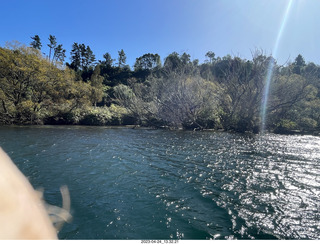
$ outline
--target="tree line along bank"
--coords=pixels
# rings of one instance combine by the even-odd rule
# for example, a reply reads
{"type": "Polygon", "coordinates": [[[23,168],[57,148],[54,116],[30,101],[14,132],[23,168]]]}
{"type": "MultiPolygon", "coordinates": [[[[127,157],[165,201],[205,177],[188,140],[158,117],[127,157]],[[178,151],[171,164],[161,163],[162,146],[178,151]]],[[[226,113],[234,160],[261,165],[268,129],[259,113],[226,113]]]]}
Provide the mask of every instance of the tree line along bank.
{"type": "Polygon", "coordinates": [[[252,59],[248,60],[230,56],[218,57],[210,50],[206,55],[207,60],[203,63],[191,59],[189,54],[174,52],[164,58],[163,65],[158,54],[147,53],[137,58],[133,68],[126,64],[126,55],[124,50],[119,50],[117,60],[113,59],[109,53],[105,53],[102,60],[97,61],[91,48],[85,44],[73,43],[70,55],[70,62],[64,63],[66,50],[57,42],[55,37],[50,34],[48,43],[49,53],[45,54],[41,52],[42,45],[39,36],[33,36],[29,47],[13,41],[0,49],[0,124],[65,124],[88,125],[137,125],[161,128],[180,128],[196,130],[213,129],[242,132],[259,132],[261,128],[262,105],[266,99],[265,90],[268,74],[272,74],[270,78],[270,90],[265,110],[266,114],[265,129],[271,131],[281,133],[291,133],[297,131],[308,133],[317,133],[320,129],[320,66],[311,62],[307,63],[299,54],[292,63],[281,65],[271,56],[257,50],[252,55],[252,59]]]}

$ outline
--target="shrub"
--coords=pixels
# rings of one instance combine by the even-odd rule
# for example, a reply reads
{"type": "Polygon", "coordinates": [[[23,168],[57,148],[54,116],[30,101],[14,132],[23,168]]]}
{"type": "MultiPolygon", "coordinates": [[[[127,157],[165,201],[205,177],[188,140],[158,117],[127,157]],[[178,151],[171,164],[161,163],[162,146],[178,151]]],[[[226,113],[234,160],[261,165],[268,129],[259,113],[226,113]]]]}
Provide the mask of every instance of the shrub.
{"type": "Polygon", "coordinates": [[[79,120],[79,124],[82,125],[104,125],[109,124],[112,119],[112,116],[110,112],[107,108],[94,108],[94,109],[86,111],[84,113],[83,117],[79,120]]]}
{"type": "Polygon", "coordinates": [[[314,120],[310,118],[302,118],[299,122],[299,124],[298,124],[300,128],[301,128],[305,131],[312,131],[316,129],[317,125],[317,121],[314,120]]]}
{"type": "Polygon", "coordinates": [[[77,118],[76,114],[72,112],[60,112],[55,115],[51,116],[47,116],[44,120],[44,124],[55,125],[68,125],[77,124],[78,121],[77,118]]]}
{"type": "Polygon", "coordinates": [[[290,134],[294,133],[294,129],[295,130],[298,128],[296,123],[290,120],[286,119],[282,119],[276,126],[275,130],[274,131],[275,133],[284,134],[290,134]]]}

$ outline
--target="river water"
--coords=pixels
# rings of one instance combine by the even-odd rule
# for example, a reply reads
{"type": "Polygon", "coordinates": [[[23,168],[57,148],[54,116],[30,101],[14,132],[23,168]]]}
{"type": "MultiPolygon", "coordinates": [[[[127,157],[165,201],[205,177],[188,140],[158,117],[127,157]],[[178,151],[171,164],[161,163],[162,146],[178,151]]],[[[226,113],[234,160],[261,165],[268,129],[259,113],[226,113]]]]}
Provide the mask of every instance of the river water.
{"type": "Polygon", "coordinates": [[[60,186],[67,185],[70,191],[73,221],[64,225],[59,234],[59,239],[320,239],[320,138],[312,136],[290,136],[269,134],[252,136],[219,132],[195,132],[96,127],[58,126],[33,127],[0,127],[0,145],[10,156],[19,168],[29,179],[35,188],[43,187],[45,200],[51,204],[61,206],[60,186]]]}

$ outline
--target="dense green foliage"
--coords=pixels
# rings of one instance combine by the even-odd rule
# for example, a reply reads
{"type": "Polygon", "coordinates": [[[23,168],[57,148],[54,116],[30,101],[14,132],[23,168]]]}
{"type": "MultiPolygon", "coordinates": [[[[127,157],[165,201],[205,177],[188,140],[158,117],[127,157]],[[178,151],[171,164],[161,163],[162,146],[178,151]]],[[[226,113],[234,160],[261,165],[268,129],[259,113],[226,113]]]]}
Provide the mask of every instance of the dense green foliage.
{"type": "Polygon", "coordinates": [[[221,129],[242,132],[248,131],[259,132],[261,128],[261,117],[267,79],[270,76],[270,87],[266,112],[266,130],[282,133],[289,133],[294,131],[317,132],[320,126],[320,67],[313,63],[306,63],[302,56],[298,55],[294,62],[281,66],[271,57],[256,50],[251,61],[228,55],[224,57],[216,57],[213,51],[206,52],[207,61],[200,64],[198,60],[191,60],[188,53],[179,54],[175,52],[167,56],[162,66],[159,54],[149,53],[137,58],[133,70],[126,63],[126,55],[123,49],[118,52],[117,64],[108,52],[103,55],[104,60],[97,61],[90,47],[83,44],[74,43],[70,55],[70,63],[63,64],[65,56],[65,49],[58,45],[54,36],[49,36],[49,55],[42,55],[40,37],[36,35],[32,39],[30,48],[14,42],[0,49],[0,124],[72,124],[95,125],[119,125],[130,124],[159,127],[194,129],[221,129]]]}

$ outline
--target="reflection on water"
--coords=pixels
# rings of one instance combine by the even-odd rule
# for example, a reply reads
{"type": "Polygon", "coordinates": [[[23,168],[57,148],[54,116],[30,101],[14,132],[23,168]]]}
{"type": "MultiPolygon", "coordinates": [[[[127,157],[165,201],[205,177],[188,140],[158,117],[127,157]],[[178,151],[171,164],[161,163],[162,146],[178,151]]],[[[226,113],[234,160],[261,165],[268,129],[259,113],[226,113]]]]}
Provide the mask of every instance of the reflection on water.
{"type": "Polygon", "coordinates": [[[71,192],[73,223],[65,225],[59,235],[63,239],[253,239],[318,239],[320,235],[319,209],[320,197],[320,138],[311,136],[258,135],[252,137],[227,133],[167,131],[157,130],[135,130],[122,128],[112,129],[100,127],[61,127],[0,127],[0,144],[9,154],[35,187],[45,187],[45,199],[50,203],[57,205],[61,204],[59,186],[67,184],[71,192]]]}

